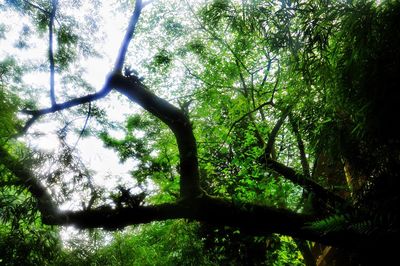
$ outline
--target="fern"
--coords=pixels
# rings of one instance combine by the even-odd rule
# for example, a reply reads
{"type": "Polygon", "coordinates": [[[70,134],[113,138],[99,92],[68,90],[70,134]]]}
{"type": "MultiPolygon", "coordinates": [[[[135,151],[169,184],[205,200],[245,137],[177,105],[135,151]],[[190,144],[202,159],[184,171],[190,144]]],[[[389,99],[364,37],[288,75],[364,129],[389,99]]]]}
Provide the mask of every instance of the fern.
{"type": "Polygon", "coordinates": [[[309,223],[306,228],[317,232],[324,235],[333,232],[337,232],[346,230],[352,232],[362,235],[369,236],[376,234],[386,233],[395,231],[395,219],[389,215],[385,216],[381,214],[374,214],[373,216],[357,213],[349,214],[335,214],[314,222],[309,223]]]}
{"type": "Polygon", "coordinates": [[[376,227],[372,221],[368,219],[351,225],[350,224],[349,229],[351,229],[356,232],[363,235],[370,235],[375,231],[376,227]]]}
{"type": "Polygon", "coordinates": [[[339,214],[334,214],[336,215],[329,216],[321,220],[316,221],[309,224],[306,228],[316,231],[322,234],[326,234],[331,232],[335,232],[343,230],[347,228],[348,220],[349,219],[345,216],[347,215],[339,214]]]}

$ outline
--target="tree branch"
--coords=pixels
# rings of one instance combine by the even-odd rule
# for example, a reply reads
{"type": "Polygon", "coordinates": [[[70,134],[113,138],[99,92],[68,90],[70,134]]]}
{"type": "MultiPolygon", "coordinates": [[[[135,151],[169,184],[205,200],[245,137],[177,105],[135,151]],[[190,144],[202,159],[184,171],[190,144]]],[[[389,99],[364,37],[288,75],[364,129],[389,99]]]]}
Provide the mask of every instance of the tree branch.
{"type": "Polygon", "coordinates": [[[261,83],[259,87],[260,89],[264,87],[265,84],[269,74],[270,74],[271,64],[272,66],[272,60],[274,59],[268,59],[268,61],[265,73],[261,83]]]}
{"type": "Polygon", "coordinates": [[[43,8],[37,5],[30,2],[31,1],[24,0],[24,4],[25,3],[37,9],[46,14],[50,14],[50,12],[49,12],[43,8]]]}
{"type": "Polygon", "coordinates": [[[50,14],[49,27],[49,49],[48,53],[50,65],[50,94],[51,106],[55,106],[57,103],[56,104],[55,91],[55,67],[53,49],[53,32],[54,20],[57,8],[58,2],[58,0],[52,0],[52,6],[50,14]]]}
{"type": "MultiPolygon", "coordinates": [[[[96,93],[71,100],[61,104],[57,104],[55,99],[54,84],[54,74],[55,70],[54,68],[53,45],[53,27],[56,9],[58,0],[52,0],[52,9],[50,13],[49,32],[49,49],[50,71],[50,91],[51,107],[39,110],[23,110],[23,113],[33,116],[25,123],[25,125],[16,136],[19,136],[25,133],[35,121],[43,115],[56,112],[62,110],[78,105],[90,102],[102,98],[108,94],[110,90],[107,81],[102,90],[96,93]]],[[[147,1],[143,6],[141,0],[137,0],[136,2],[134,11],[124,38],[118,55],[116,60],[114,72],[121,72],[128,47],[133,35],[143,7],[152,1],[147,1]]],[[[30,2],[26,2],[32,5],[30,2]]]]}
{"type": "Polygon", "coordinates": [[[236,125],[244,119],[249,115],[259,110],[268,105],[273,105],[273,102],[269,101],[268,101],[266,102],[265,102],[254,109],[244,114],[238,119],[233,122],[229,129],[227,134],[225,138],[227,138],[230,134],[236,125]]]}
{"type": "Polygon", "coordinates": [[[312,180],[303,175],[298,173],[293,169],[282,164],[274,160],[268,158],[265,162],[265,157],[262,158],[263,163],[265,163],[267,167],[273,170],[281,175],[285,178],[302,187],[306,190],[314,192],[319,198],[334,208],[349,208],[350,206],[349,202],[337,195],[324,188],[320,185],[312,180]]]}
{"type": "Polygon", "coordinates": [[[89,119],[91,115],[91,102],[89,102],[89,105],[88,110],[84,124],[81,130],[77,140],[76,141],[73,147],[75,149],[77,145],[84,133],[87,127],[89,119]]]}
{"type": "Polygon", "coordinates": [[[102,98],[106,96],[110,92],[109,81],[106,81],[106,83],[101,90],[95,93],[73,99],[60,104],[56,104],[50,108],[46,108],[37,110],[22,110],[22,113],[26,114],[31,116],[17,135],[19,136],[25,133],[30,127],[34,122],[42,116],[48,114],[53,113],[79,105],[97,100],[102,98]]]}
{"type": "Polygon", "coordinates": [[[298,125],[295,120],[294,121],[293,115],[289,114],[289,121],[291,125],[293,132],[296,138],[297,144],[299,150],[301,163],[302,165],[303,173],[306,177],[310,178],[311,177],[310,173],[310,169],[308,161],[306,156],[304,143],[301,137],[299,130],[298,125]]]}
{"type": "Polygon", "coordinates": [[[288,107],[282,112],[282,116],[280,117],[272,130],[269,135],[268,141],[266,145],[264,155],[265,153],[266,158],[270,158],[273,151],[274,144],[278,133],[285,120],[288,115],[291,108],[292,107],[288,107]]]}
{"type": "Polygon", "coordinates": [[[89,228],[103,228],[107,230],[111,230],[122,229],[127,226],[132,225],[152,222],[153,221],[161,221],[170,219],[185,218],[181,207],[180,209],[176,204],[160,204],[162,205],[150,206],[124,207],[114,209],[108,206],[103,206],[93,209],[89,209],[81,211],[66,211],[52,220],[48,220],[48,224],[57,225],[72,225],[82,229],[89,228]]]}
{"type": "Polygon", "coordinates": [[[181,177],[180,181],[181,197],[184,199],[193,198],[202,194],[199,183],[199,176],[197,152],[197,145],[189,118],[178,108],[149,91],[147,87],[143,85],[139,79],[135,77],[125,77],[119,74],[115,73],[111,80],[110,86],[114,87],[118,91],[126,96],[133,101],[158,118],[170,128],[174,134],[178,145],[180,160],[180,173],[181,177]]]}
{"type": "Polygon", "coordinates": [[[9,153],[5,148],[0,145],[0,163],[4,165],[13,175],[17,177],[19,181],[18,184],[26,188],[37,200],[38,206],[37,204],[38,209],[41,213],[44,219],[49,216],[53,216],[57,213],[57,209],[56,205],[48,191],[34,176],[32,172],[27,168],[19,161],[9,154],[9,153]]]}
{"type": "MultiPolygon", "coordinates": [[[[116,60],[114,72],[117,72],[122,73],[122,70],[124,62],[128,48],[130,42],[133,37],[136,27],[136,25],[138,21],[143,7],[142,2],[142,0],[136,0],[134,11],[131,17],[129,24],[119,51],[119,53],[116,60]]],[[[147,2],[144,4],[146,5],[149,3],[147,2]]]]}
{"type": "Polygon", "coordinates": [[[383,235],[378,233],[372,236],[368,236],[350,230],[332,231],[321,234],[311,229],[308,225],[315,220],[312,216],[301,214],[287,210],[245,203],[237,203],[205,195],[176,203],[170,203],[153,206],[140,206],[117,208],[112,208],[108,206],[103,206],[93,209],[88,209],[80,211],[60,211],[55,204],[46,188],[36,178],[31,171],[27,169],[23,163],[13,158],[4,148],[0,146],[0,163],[6,167],[10,172],[20,180],[19,185],[27,188],[38,203],[38,209],[42,215],[43,223],[51,225],[72,225],[82,228],[102,228],[110,230],[121,229],[125,226],[164,220],[181,218],[195,220],[217,225],[223,225],[235,227],[246,233],[256,235],[264,235],[272,233],[277,233],[319,242],[324,244],[354,249],[374,248],[383,241],[396,239],[398,234],[383,235]]]}
{"type": "MultiPolygon", "coordinates": [[[[273,145],[275,141],[276,136],[284,121],[289,114],[291,109],[289,106],[282,114],[280,118],[277,122],[270,134],[268,141],[266,145],[264,155],[260,158],[260,162],[264,163],[269,168],[280,174],[285,178],[302,187],[308,191],[314,192],[319,198],[325,202],[330,206],[334,208],[349,208],[350,204],[346,200],[324,188],[320,185],[309,178],[309,175],[302,175],[298,173],[293,169],[278,162],[271,158],[271,154],[273,150],[273,145]]],[[[304,153],[304,146],[303,151],[304,153]]]]}
{"type": "Polygon", "coordinates": [[[141,206],[130,208],[113,209],[104,207],[91,210],[72,212],[64,212],[54,220],[54,225],[74,225],[81,228],[92,228],[101,227],[112,230],[122,228],[128,225],[181,218],[194,220],[204,222],[215,225],[220,225],[231,226],[238,229],[242,232],[254,235],[266,235],[272,233],[287,235],[297,238],[310,240],[329,245],[346,248],[350,250],[360,250],[376,248],[382,240],[387,240],[395,237],[399,234],[367,236],[350,230],[332,231],[321,234],[311,229],[307,226],[315,219],[307,215],[296,213],[291,211],[252,204],[240,203],[233,203],[222,199],[206,196],[189,200],[191,201],[183,204],[163,204],[155,206],[141,206]]]}

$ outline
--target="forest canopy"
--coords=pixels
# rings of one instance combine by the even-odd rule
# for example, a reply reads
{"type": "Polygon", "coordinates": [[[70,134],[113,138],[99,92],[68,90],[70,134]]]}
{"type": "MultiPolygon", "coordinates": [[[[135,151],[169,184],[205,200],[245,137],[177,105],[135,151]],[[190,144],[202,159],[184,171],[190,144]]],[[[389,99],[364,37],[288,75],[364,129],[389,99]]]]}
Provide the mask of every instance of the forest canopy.
{"type": "Polygon", "coordinates": [[[0,265],[241,265],[381,265],[392,259],[398,246],[399,226],[399,209],[400,134],[397,124],[400,76],[400,1],[288,0],[132,1],[8,0],[0,3],[0,265]]]}

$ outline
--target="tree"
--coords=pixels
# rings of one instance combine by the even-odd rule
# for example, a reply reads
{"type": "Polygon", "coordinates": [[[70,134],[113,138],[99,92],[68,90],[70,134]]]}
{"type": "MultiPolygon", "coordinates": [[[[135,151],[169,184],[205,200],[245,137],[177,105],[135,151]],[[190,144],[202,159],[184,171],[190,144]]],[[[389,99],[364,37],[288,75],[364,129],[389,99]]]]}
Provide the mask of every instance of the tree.
{"type": "MultiPolygon", "coordinates": [[[[114,64],[101,89],[96,92],[58,102],[54,75],[72,73],[70,68],[82,50],[84,38],[72,30],[75,22],[62,13],[61,4],[56,1],[35,3],[27,1],[13,1],[12,6],[33,16],[39,32],[48,32],[48,58],[50,108],[29,106],[21,111],[28,117],[18,136],[24,135],[41,117],[89,104],[88,117],[94,115],[104,125],[100,111],[96,115],[94,101],[101,101],[112,92],[116,92],[142,107],[148,114],[140,113],[127,119],[125,139],[113,138],[106,129],[97,134],[107,146],[116,149],[122,159],[135,158],[140,163],[133,173],[140,185],[152,180],[161,191],[151,199],[145,194],[135,194],[122,186],[108,199],[82,177],[91,175],[74,156],[73,149],[66,144],[58,159],[61,171],[68,168],[91,191],[87,201],[80,210],[61,210],[46,186],[51,184],[11,153],[7,143],[1,146],[1,165],[25,187],[36,200],[44,224],[52,225],[73,225],[79,228],[102,228],[113,230],[130,225],[181,218],[202,221],[207,236],[207,225],[235,228],[229,234],[234,234],[235,230],[251,235],[264,236],[275,233],[334,246],[363,254],[374,254],[380,245],[392,251],[398,234],[397,191],[399,144],[398,134],[389,126],[395,121],[394,112],[398,96],[395,92],[399,55],[397,49],[400,35],[395,25],[400,13],[398,2],[388,1],[379,5],[373,2],[311,1],[241,1],[216,0],[202,5],[176,2],[162,3],[154,9],[155,3],[136,1],[129,25],[114,64]],[[135,33],[142,43],[153,42],[156,50],[142,67],[151,76],[144,81],[127,63],[128,47],[135,33]],[[144,7],[149,8],[146,24],[136,29],[144,7]],[[179,11],[194,19],[177,21],[173,16],[179,11]],[[155,23],[160,23],[165,31],[165,35],[154,35],[155,23]],[[136,137],[135,130],[148,133],[147,137],[136,137]],[[168,95],[160,88],[166,84],[171,87],[168,95]],[[178,70],[184,77],[176,81],[178,70]],[[167,95],[163,98],[156,95],[156,91],[167,95]],[[180,44],[166,46],[173,41],[180,44]],[[176,100],[166,101],[173,95],[176,100]]],[[[53,171],[49,176],[58,181],[66,180],[65,172],[53,171]]],[[[68,133],[65,126],[60,131],[60,140],[68,133]]],[[[77,83],[89,90],[87,83],[78,79],[77,83]]],[[[85,137],[82,129],[78,138],[85,137]]]]}

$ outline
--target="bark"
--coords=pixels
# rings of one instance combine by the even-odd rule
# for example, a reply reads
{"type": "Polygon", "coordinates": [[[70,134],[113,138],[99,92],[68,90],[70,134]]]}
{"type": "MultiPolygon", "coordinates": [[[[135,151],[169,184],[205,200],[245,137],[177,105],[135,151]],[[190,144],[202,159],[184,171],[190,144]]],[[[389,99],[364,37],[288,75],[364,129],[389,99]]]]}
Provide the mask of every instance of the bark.
{"type": "Polygon", "coordinates": [[[188,117],[178,108],[174,106],[165,100],[155,95],[135,77],[125,77],[119,74],[115,74],[111,79],[111,86],[115,87],[117,91],[128,97],[129,99],[138,104],[146,110],[158,118],[170,128],[174,134],[177,141],[180,159],[180,178],[181,198],[193,198],[198,196],[202,193],[200,189],[199,180],[198,160],[197,155],[197,146],[195,138],[193,134],[192,127],[188,117]]]}

